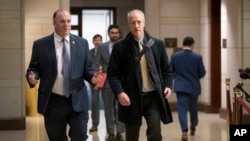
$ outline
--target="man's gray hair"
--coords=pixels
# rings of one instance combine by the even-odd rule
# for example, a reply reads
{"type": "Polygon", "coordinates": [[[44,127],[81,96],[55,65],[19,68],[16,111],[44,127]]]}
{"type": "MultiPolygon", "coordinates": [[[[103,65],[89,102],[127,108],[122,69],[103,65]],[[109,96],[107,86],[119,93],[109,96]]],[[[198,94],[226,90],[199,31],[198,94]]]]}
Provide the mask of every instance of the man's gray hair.
{"type": "Polygon", "coordinates": [[[142,11],[138,9],[133,9],[135,10],[132,10],[127,13],[127,17],[128,21],[129,22],[131,15],[136,14],[140,14],[142,16],[144,23],[145,21],[145,16],[143,12],[144,11],[142,11]]]}

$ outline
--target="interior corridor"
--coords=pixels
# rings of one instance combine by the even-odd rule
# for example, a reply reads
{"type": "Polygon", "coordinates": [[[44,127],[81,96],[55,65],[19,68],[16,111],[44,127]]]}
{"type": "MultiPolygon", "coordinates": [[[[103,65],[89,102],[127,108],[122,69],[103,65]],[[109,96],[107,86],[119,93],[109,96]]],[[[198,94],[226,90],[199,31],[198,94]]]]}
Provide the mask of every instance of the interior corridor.
{"type": "MultiPolygon", "coordinates": [[[[189,141],[227,141],[227,133],[226,120],[220,119],[218,114],[210,114],[199,112],[199,124],[197,128],[196,135],[191,137],[189,134],[189,141]]],[[[44,128],[43,119],[41,115],[36,117],[26,117],[26,130],[4,131],[0,131],[0,140],[3,141],[48,141],[48,139],[44,128]]],[[[177,112],[173,112],[174,122],[170,124],[166,125],[162,125],[162,131],[163,141],[181,141],[181,133],[178,118],[177,112]]],[[[105,141],[106,132],[104,112],[101,110],[100,124],[97,132],[92,133],[88,133],[89,135],[88,141],[105,141]]],[[[146,131],[146,124],[144,120],[141,128],[140,141],[147,141],[145,133],[146,131]]],[[[87,128],[89,129],[91,125],[91,117],[87,128]]]]}

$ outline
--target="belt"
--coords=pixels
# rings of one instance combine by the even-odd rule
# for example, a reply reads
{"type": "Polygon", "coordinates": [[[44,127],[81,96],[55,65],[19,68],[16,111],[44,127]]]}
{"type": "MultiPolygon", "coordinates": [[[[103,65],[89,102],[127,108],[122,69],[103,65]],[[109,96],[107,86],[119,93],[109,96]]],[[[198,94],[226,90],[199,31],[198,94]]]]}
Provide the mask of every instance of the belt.
{"type": "Polygon", "coordinates": [[[142,91],[142,96],[145,96],[154,94],[158,91],[154,90],[153,91],[143,92],[142,91]]]}
{"type": "Polygon", "coordinates": [[[69,99],[71,96],[68,98],[66,96],[59,94],[51,92],[52,96],[57,97],[55,98],[65,99],[69,99]]]}

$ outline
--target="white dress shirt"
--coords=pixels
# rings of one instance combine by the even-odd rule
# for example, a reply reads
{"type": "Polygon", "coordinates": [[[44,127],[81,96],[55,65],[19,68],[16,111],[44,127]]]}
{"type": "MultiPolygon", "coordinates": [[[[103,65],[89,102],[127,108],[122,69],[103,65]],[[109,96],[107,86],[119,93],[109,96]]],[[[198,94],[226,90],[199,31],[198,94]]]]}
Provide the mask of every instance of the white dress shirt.
{"type": "MultiPolygon", "coordinates": [[[[62,66],[63,59],[62,54],[63,48],[63,44],[62,39],[64,39],[55,33],[54,34],[54,38],[55,48],[57,63],[57,76],[53,87],[52,92],[57,94],[64,95],[63,92],[63,83],[62,66]]],[[[69,56],[69,60],[70,58],[70,40],[69,35],[64,38],[65,40],[66,49],[69,56]]]]}

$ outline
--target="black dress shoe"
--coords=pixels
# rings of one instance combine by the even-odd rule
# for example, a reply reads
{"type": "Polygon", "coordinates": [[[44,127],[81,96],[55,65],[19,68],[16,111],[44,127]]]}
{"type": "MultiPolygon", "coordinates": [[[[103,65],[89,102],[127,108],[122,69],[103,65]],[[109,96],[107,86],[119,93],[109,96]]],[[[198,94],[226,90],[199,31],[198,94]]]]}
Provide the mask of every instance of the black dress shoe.
{"type": "Polygon", "coordinates": [[[190,135],[192,136],[196,135],[195,134],[196,129],[195,128],[191,128],[191,130],[190,135]]]}
{"type": "Polygon", "coordinates": [[[181,141],[188,141],[188,139],[187,132],[183,132],[182,134],[181,141]]]}
{"type": "Polygon", "coordinates": [[[96,132],[98,130],[97,127],[98,126],[93,125],[89,130],[89,132],[96,132]]]}
{"type": "Polygon", "coordinates": [[[120,134],[122,133],[118,133],[115,138],[115,141],[125,141],[122,135],[120,134]]]}
{"type": "Polygon", "coordinates": [[[109,134],[107,139],[105,140],[108,141],[114,141],[114,137],[115,139],[114,134],[109,134]]]}

